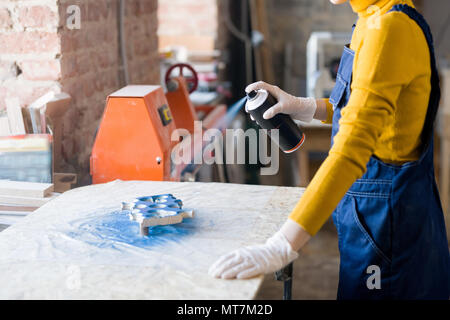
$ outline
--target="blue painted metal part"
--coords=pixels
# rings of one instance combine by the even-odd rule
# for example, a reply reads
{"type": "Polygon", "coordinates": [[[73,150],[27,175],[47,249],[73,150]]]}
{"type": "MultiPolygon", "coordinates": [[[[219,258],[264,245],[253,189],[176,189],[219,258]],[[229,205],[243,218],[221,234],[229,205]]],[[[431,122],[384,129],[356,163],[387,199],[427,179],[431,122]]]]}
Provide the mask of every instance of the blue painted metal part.
{"type": "Polygon", "coordinates": [[[142,235],[148,235],[150,227],[158,225],[165,225],[179,223],[183,221],[183,218],[193,218],[193,210],[187,210],[182,208],[183,204],[181,200],[176,198],[171,194],[160,194],[158,195],[139,197],[130,202],[122,202],[122,211],[127,211],[129,216],[130,220],[138,222],[140,225],[140,230],[142,235]]]}

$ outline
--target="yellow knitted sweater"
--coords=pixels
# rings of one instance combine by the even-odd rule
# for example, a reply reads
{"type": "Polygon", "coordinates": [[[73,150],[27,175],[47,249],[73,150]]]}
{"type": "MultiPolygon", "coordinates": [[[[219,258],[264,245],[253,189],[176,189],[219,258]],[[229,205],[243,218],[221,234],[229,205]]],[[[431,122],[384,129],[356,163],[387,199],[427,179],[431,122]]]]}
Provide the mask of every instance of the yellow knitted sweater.
{"type": "MultiPolygon", "coordinates": [[[[403,3],[413,7],[412,0],[350,0],[351,7],[359,16],[350,46],[355,52],[350,98],[346,107],[342,109],[339,132],[334,139],[334,144],[328,155],[293,211],[289,218],[301,225],[312,236],[320,229],[352,184],[365,173],[367,163],[373,154],[385,162],[399,164],[419,159],[420,153],[420,137],[426,115],[431,88],[430,81],[431,74],[429,49],[423,31],[415,22],[402,12],[388,12],[393,5],[403,3]]],[[[333,112],[331,104],[327,101],[328,122],[330,122],[333,112]]]]}

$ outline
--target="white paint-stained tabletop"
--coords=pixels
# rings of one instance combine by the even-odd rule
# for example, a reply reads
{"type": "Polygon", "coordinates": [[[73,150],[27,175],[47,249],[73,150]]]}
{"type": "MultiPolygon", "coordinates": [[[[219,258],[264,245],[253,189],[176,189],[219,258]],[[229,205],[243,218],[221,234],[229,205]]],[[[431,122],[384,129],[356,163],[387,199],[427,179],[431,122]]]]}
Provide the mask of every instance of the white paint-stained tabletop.
{"type": "Polygon", "coordinates": [[[262,243],[281,226],[304,191],[300,188],[212,183],[191,183],[134,181],[130,182],[115,181],[110,183],[90,186],[71,190],[46,204],[0,234],[0,299],[254,299],[262,280],[262,276],[247,280],[223,280],[210,277],[207,273],[209,266],[221,255],[241,246],[262,243]],[[149,237],[139,236],[138,224],[131,221],[119,210],[122,202],[141,196],[158,194],[171,193],[183,201],[184,207],[194,209],[195,217],[177,225],[155,227],[149,237]]]}

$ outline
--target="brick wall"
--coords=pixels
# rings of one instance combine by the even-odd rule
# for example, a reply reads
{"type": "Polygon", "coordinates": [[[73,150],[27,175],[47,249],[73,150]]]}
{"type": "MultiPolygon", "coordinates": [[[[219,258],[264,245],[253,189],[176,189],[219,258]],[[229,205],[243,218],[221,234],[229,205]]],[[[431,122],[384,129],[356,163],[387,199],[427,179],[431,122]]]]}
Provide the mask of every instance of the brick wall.
{"type": "MultiPolygon", "coordinates": [[[[119,46],[118,20],[119,0],[1,0],[0,5],[0,109],[4,107],[4,98],[8,96],[18,96],[24,105],[51,89],[56,92],[63,91],[72,95],[72,104],[64,119],[62,171],[79,172],[79,182],[86,185],[89,181],[89,158],[96,130],[103,111],[107,95],[124,85],[119,46]],[[80,8],[81,20],[81,29],[70,29],[66,23],[69,16],[66,8],[71,5],[76,5],[80,8]]],[[[157,31],[157,0],[126,0],[125,27],[127,58],[131,84],[157,84],[159,80],[159,68],[156,29],[157,31]]]]}
{"type": "Polygon", "coordinates": [[[205,51],[213,49],[217,35],[218,23],[217,2],[222,0],[159,0],[158,14],[159,24],[158,32],[160,48],[170,45],[183,45],[192,50],[196,50],[205,51]]]}
{"type": "Polygon", "coordinates": [[[13,1],[1,0],[0,5],[0,110],[5,108],[5,97],[17,96],[23,105],[29,103],[50,89],[58,91],[60,87],[60,81],[61,74],[58,56],[60,52],[60,43],[57,31],[59,21],[56,0],[28,1],[13,1]]]}

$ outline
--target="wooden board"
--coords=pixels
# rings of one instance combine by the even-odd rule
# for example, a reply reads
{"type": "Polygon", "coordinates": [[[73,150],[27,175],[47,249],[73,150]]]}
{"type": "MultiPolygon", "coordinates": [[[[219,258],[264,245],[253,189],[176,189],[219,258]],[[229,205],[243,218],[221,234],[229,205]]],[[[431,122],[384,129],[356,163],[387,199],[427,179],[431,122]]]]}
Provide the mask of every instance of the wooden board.
{"type": "Polygon", "coordinates": [[[37,207],[33,207],[13,206],[8,206],[0,205],[0,224],[7,225],[11,225],[21,221],[22,219],[37,209],[37,207]]]}
{"type": "Polygon", "coordinates": [[[69,107],[69,106],[71,99],[70,95],[66,93],[58,93],[60,94],[55,94],[51,100],[46,103],[46,109],[45,113],[49,118],[54,119],[61,118],[65,113],[69,107]]]}
{"type": "Polygon", "coordinates": [[[3,196],[12,195],[10,196],[24,197],[28,197],[43,198],[48,196],[54,191],[53,184],[45,183],[40,183],[20,181],[0,180],[0,195],[3,196]]]}
{"type": "Polygon", "coordinates": [[[275,78],[273,68],[273,62],[272,58],[270,34],[268,22],[268,17],[266,7],[266,0],[250,0],[251,23],[252,29],[260,32],[264,36],[264,40],[261,45],[254,49],[256,72],[257,80],[262,80],[274,85],[275,78]]]}
{"type": "Polygon", "coordinates": [[[27,211],[6,211],[0,210],[0,217],[1,215],[12,216],[25,216],[29,214],[31,212],[27,211]]]}
{"type": "Polygon", "coordinates": [[[19,134],[24,134],[26,133],[25,128],[22,112],[19,100],[16,98],[5,99],[6,104],[9,123],[10,130],[12,134],[21,135],[19,134]]]}
{"type": "Polygon", "coordinates": [[[59,195],[60,194],[54,193],[51,196],[43,198],[33,197],[23,197],[7,195],[0,195],[0,203],[3,204],[23,205],[24,206],[35,206],[39,207],[45,204],[59,195]]]}
{"type": "Polygon", "coordinates": [[[41,121],[41,114],[39,109],[33,108],[29,108],[30,117],[32,125],[32,129],[34,134],[38,134],[42,132],[41,121]]]}
{"type": "MultiPolygon", "coordinates": [[[[222,255],[242,246],[260,244],[280,228],[303,193],[303,188],[212,183],[141,181],[115,181],[110,183],[87,186],[66,192],[29,215],[0,234],[0,299],[220,299],[251,299],[255,297],[264,278],[260,276],[246,280],[225,280],[213,278],[207,274],[208,268],[222,255]],[[177,225],[156,227],[150,238],[139,237],[139,225],[126,217],[120,218],[121,201],[130,201],[138,196],[171,193],[183,201],[183,207],[194,209],[195,217],[177,225]]],[[[278,294],[282,298],[281,286],[278,294]]]]}
{"type": "Polygon", "coordinates": [[[0,205],[0,211],[5,211],[12,212],[16,211],[17,212],[32,212],[39,208],[37,207],[29,206],[11,205],[0,205]]]}
{"type": "Polygon", "coordinates": [[[0,117],[0,136],[7,136],[11,135],[11,133],[9,123],[9,119],[6,117],[0,117]]]}
{"type": "Polygon", "coordinates": [[[47,103],[55,97],[55,92],[50,91],[36,100],[28,106],[31,121],[33,130],[33,133],[37,134],[46,132],[45,119],[45,108],[47,103]]]}
{"type": "Polygon", "coordinates": [[[54,173],[53,175],[54,191],[57,192],[62,193],[67,191],[71,189],[73,184],[77,183],[77,175],[72,173],[54,173]]]}
{"type": "Polygon", "coordinates": [[[12,215],[4,215],[0,214],[0,225],[5,225],[9,226],[17,223],[22,221],[26,216],[12,215]]]}
{"type": "Polygon", "coordinates": [[[53,99],[48,102],[47,101],[45,113],[48,124],[51,128],[53,133],[53,160],[54,170],[58,171],[61,169],[62,163],[62,118],[68,109],[70,105],[71,99],[69,95],[65,93],[59,93],[54,96],[53,99]]]}
{"type": "Polygon", "coordinates": [[[31,134],[33,133],[33,129],[32,124],[30,112],[28,108],[22,107],[22,114],[24,122],[25,128],[27,134],[31,134]]]}

